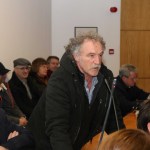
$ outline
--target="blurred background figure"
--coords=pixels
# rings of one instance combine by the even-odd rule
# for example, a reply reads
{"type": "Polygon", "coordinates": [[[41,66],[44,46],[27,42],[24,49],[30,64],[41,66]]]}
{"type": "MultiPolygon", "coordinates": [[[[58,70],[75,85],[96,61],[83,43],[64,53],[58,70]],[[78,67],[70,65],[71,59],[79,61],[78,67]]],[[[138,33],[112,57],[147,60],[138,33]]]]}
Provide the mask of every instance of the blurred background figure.
{"type": "Polygon", "coordinates": [[[137,72],[137,68],[134,66],[130,64],[125,64],[123,65],[122,65],[119,71],[119,75],[117,77],[117,82],[115,90],[115,92],[117,96],[119,101],[120,107],[122,114],[123,117],[135,109],[137,109],[138,106],[143,100],[150,99],[150,93],[148,92],[146,92],[138,87],[137,88],[136,81],[138,76],[137,72]]]}
{"type": "Polygon", "coordinates": [[[59,66],[59,58],[56,56],[49,56],[47,59],[48,73],[47,72],[48,77],[50,77],[52,73],[52,72],[56,71],[59,66]]]}
{"type": "Polygon", "coordinates": [[[33,60],[31,67],[30,75],[31,79],[33,82],[34,90],[33,88],[33,93],[35,96],[37,100],[41,97],[43,91],[47,85],[48,80],[47,71],[48,70],[47,67],[47,61],[43,58],[35,58],[37,59],[33,60]]]}
{"type": "Polygon", "coordinates": [[[1,107],[0,110],[0,150],[34,150],[34,141],[31,133],[24,127],[19,126],[9,121],[6,116],[5,112],[1,107]]]}
{"type": "Polygon", "coordinates": [[[28,121],[27,121],[26,117],[16,104],[9,87],[9,84],[6,82],[7,74],[10,70],[6,69],[2,63],[0,61],[0,107],[4,109],[6,113],[7,117],[10,121],[15,123],[16,124],[23,126],[25,126],[26,125],[28,121]]]}
{"type": "Polygon", "coordinates": [[[124,129],[115,132],[105,137],[102,142],[99,148],[99,150],[149,150],[150,148],[150,135],[143,131],[139,129],[124,129]]]}
{"type": "Polygon", "coordinates": [[[30,115],[36,104],[36,102],[39,100],[35,99],[35,98],[32,91],[33,91],[34,87],[33,82],[29,77],[29,73],[31,68],[31,64],[27,59],[23,58],[19,58],[15,60],[14,61],[14,70],[11,79],[9,81],[10,88],[12,92],[13,96],[15,99],[16,103],[18,106],[26,116],[28,119],[30,115]]]}
{"type": "Polygon", "coordinates": [[[139,107],[139,110],[137,118],[137,126],[138,128],[143,130],[149,133],[150,133],[150,100],[149,99],[144,101],[143,101],[139,107]]]}

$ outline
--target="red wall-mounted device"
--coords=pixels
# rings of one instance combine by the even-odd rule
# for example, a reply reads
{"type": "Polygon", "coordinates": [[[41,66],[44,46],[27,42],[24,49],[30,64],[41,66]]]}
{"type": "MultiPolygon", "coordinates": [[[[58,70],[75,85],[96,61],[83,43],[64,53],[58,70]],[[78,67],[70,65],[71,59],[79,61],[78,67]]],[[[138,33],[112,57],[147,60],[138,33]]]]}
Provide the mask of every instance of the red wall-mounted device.
{"type": "Polygon", "coordinates": [[[110,10],[110,12],[114,13],[117,12],[117,7],[111,7],[110,10]]]}

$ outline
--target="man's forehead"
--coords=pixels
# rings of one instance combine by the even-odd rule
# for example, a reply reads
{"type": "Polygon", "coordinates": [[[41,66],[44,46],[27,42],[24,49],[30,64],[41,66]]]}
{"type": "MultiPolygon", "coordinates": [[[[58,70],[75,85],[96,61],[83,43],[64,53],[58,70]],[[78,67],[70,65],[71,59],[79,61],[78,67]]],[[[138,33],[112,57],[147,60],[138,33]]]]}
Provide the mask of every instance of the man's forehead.
{"type": "Polygon", "coordinates": [[[89,40],[85,42],[81,45],[80,50],[80,51],[91,52],[99,51],[100,53],[103,52],[102,46],[101,43],[100,43],[96,41],[95,42],[91,41],[90,42],[89,40]]]}
{"type": "Polygon", "coordinates": [[[130,76],[136,77],[137,76],[137,72],[130,72],[130,76]]]}

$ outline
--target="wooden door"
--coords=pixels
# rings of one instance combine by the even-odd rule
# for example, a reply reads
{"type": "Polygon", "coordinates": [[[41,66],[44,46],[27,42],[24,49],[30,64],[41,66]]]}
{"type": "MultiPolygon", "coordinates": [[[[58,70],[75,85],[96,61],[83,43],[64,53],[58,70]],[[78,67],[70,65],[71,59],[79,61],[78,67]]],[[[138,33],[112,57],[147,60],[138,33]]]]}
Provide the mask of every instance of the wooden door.
{"type": "Polygon", "coordinates": [[[120,54],[120,65],[128,63],[135,65],[138,69],[138,79],[137,83],[139,87],[144,89],[145,90],[150,92],[150,18],[150,0],[122,0],[121,3],[121,33],[120,54]]]}

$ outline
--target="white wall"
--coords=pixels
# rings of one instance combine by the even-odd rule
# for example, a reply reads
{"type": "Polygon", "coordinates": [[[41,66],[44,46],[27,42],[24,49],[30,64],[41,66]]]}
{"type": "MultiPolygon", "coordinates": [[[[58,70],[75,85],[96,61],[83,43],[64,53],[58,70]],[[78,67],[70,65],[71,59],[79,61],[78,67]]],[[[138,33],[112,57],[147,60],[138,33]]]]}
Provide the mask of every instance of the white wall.
{"type": "Polygon", "coordinates": [[[61,57],[64,52],[64,47],[68,42],[69,38],[74,36],[74,26],[89,27],[98,26],[98,31],[104,38],[106,42],[106,50],[104,56],[104,62],[117,76],[120,62],[120,1],[116,0],[108,0],[110,1],[102,0],[0,0],[0,61],[4,63],[6,67],[12,69],[13,67],[13,60],[19,57],[23,57],[28,59],[31,61],[37,57],[42,57],[47,58],[48,55],[56,55],[61,57]],[[117,13],[110,13],[110,7],[115,6],[119,9],[117,13]],[[115,49],[115,54],[110,56],[107,50],[111,48],[115,49]]]}
{"type": "Polygon", "coordinates": [[[74,27],[78,26],[81,27],[96,27],[94,26],[98,27],[98,31],[103,37],[106,42],[106,50],[104,56],[104,61],[107,66],[113,71],[114,75],[117,75],[118,73],[120,61],[120,1],[116,0],[62,0],[52,0],[52,20],[51,24],[52,28],[52,54],[61,57],[65,50],[64,51],[64,47],[68,42],[69,38],[73,37],[74,35],[74,27]],[[115,13],[110,13],[110,7],[115,6],[116,6],[119,10],[115,13]],[[116,50],[114,55],[109,55],[108,53],[108,49],[112,49],[116,50]]]}
{"type": "Polygon", "coordinates": [[[37,57],[42,57],[47,58],[48,55],[50,55],[51,41],[51,9],[51,1],[49,0],[0,0],[0,61],[8,68],[13,69],[13,60],[17,58],[22,57],[29,59],[31,61],[37,57]]]}

